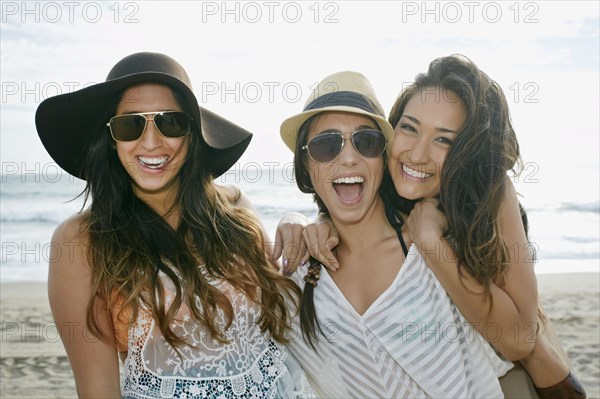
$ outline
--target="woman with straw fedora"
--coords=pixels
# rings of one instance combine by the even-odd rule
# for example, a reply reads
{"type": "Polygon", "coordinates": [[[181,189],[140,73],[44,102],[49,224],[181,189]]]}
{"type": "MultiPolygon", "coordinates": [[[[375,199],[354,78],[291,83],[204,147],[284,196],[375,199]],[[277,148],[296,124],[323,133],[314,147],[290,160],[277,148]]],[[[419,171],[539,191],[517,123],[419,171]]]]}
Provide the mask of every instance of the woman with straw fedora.
{"type": "MultiPolygon", "coordinates": [[[[469,59],[459,54],[432,60],[427,72],[418,75],[414,83],[403,90],[392,109],[389,121],[396,128],[389,156],[389,174],[384,177],[386,210],[390,221],[398,227],[398,231],[409,235],[414,249],[422,254],[428,273],[433,273],[441,286],[468,321],[508,360],[521,360],[531,379],[518,367],[501,380],[507,397],[584,398],[586,393],[574,374],[569,369],[569,361],[551,327],[543,315],[538,321],[537,286],[533,269],[533,257],[527,237],[528,224],[526,214],[519,204],[516,192],[506,173],[520,161],[519,147],[511,122],[507,103],[501,88],[469,59]],[[403,230],[403,220],[408,220],[403,230]]],[[[336,254],[328,253],[327,244],[335,244],[335,237],[325,240],[328,234],[321,227],[309,226],[303,235],[309,239],[308,248],[322,250],[312,252],[325,264],[331,264],[336,254]],[[319,245],[310,241],[313,236],[321,236],[319,245]]],[[[335,275],[346,266],[341,261],[335,275]]]]}
{"type": "Polygon", "coordinates": [[[320,211],[329,216],[339,235],[336,256],[342,266],[334,274],[321,269],[315,259],[292,275],[292,279],[303,286],[299,322],[302,335],[288,344],[289,349],[303,367],[316,391],[324,397],[471,397],[478,398],[503,397],[498,378],[511,368],[512,364],[500,358],[486,340],[465,321],[417,250],[408,251],[412,243],[409,236],[388,221],[382,193],[390,189],[389,181],[382,183],[387,161],[386,145],[393,140],[394,134],[368,81],[363,75],[353,72],[339,72],[323,79],[307,101],[302,112],[285,120],[281,126],[281,136],[294,155],[296,182],[301,191],[313,194],[320,211]]]}
{"type": "Polygon", "coordinates": [[[297,301],[298,287],[278,273],[277,266],[268,260],[261,225],[248,199],[237,188],[218,186],[212,180],[227,171],[245,151],[252,134],[197,104],[188,75],[180,64],[166,55],[155,53],[135,53],[124,58],[113,67],[105,82],[71,93],[49,98],[40,104],[36,114],[37,131],[50,156],[67,172],[87,182],[84,194],[90,206],[58,225],[53,235],[48,287],[52,311],[73,369],[78,395],[86,397],[295,397],[302,379],[301,370],[284,348],[291,312],[286,306],[297,301]],[[124,358],[123,381],[120,387],[118,353],[124,358]]]}

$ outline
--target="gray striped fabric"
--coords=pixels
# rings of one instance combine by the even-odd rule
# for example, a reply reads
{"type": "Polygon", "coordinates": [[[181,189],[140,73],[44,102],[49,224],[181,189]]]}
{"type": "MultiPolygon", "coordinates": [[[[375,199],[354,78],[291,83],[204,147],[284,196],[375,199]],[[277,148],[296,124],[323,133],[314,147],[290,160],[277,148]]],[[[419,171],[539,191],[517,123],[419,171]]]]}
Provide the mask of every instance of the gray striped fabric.
{"type": "MultiPolygon", "coordinates": [[[[388,289],[361,316],[352,307],[324,268],[314,297],[319,321],[326,334],[319,339],[316,352],[303,341],[297,319],[294,326],[296,333],[288,348],[302,366],[319,394],[328,398],[503,398],[498,378],[506,373],[513,365],[499,357],[489,343],[465,320],[413,245],[398,274],[388,289]]],[[[306,269],[301,268],[293,277],[301,287],[306,269]]]]}

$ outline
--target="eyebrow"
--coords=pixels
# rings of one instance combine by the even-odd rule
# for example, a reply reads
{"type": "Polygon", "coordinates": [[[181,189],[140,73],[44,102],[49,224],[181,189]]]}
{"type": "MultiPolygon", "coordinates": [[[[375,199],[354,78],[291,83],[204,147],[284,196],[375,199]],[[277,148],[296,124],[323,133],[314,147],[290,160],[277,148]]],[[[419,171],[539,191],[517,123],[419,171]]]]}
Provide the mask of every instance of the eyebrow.
{"type": "MultiPolygon", "coordinates": [[[[443,133],[449,133],[458,134],[458,132],[454,130],[443,127],[437,127],[434,129],[443,133]]],[[[420,121],[416,118],[412,116],[404,114],[400,117],[402,118],[406,118],[418,125],[421,125],[420,121]]]]}
{"type": "MultiPolygon", "coordinates": [[[[330,128],[322,131],[318,133],[318,135],[322,134],[331,133],[335,133],[342,134],[343,132],[339,129],[330,128]]],[[[368,129],[375,129],[377,128],[369,125],[359,125],[355,127],[353,132],[352,133],[356,131],[368,129]]]]}
{"type": "Polygon", "coordinates": [[[360,125],[356,127],[355,131],[359,130],[370,129],[377,129],[377,127],[374,127],[370,125],[360,125]]]}

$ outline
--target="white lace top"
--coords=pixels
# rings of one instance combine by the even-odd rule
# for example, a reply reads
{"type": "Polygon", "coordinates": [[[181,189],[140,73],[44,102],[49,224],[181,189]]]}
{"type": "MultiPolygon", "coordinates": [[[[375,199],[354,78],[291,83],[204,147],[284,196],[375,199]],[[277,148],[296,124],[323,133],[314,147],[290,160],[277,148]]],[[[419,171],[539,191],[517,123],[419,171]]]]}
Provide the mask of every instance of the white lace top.
{"type": "MultiPolygon", "coordinates": [[[[324,397],[349,398],[503,398],[498,379],[512,367],[511,363],[500,358],[489,344],[464,318],[453,303],[414,245],[408,253],[407,258],[393,282],[361,316],[356,312],[324,268],[314,294],[315,309],[325,336],[320,335],[315,352],[302,338],[299,325],[294,326],[298,337],[287,347],[304,369],[316,391],[324,397]]],[[[306,273],[306,267],[294,274],[295,281],[304,288],[302,278],[306,273]]]]}
{"type": "MultiPolygon", "coordinates": [[[[128,346],[122,383],[122,393],[124,398],[285,398],[310,397],[311,393],[303,373],[297,362],[290,356],[285,348],[261,332],[258,324],[260,310],[258,306],[224,280],[214,280],[210,282],[227,295],[233,307],[235,318],[225,334],[230,343],[222,344],[212,338],[205,328],[190,317],[189,308],[182,306],[172,326],[173,331],[184,338],[190,346],[180,346],[178,354],[166,341],[148,313],[142,311],[128,333],[128,346]]],[[[162,277],[167,305],[173,300],[174,285],[163,273],[162,277]]],[[[216,326],[223,328],[226,320],[222,311],[217,315],[216,326]]]]}

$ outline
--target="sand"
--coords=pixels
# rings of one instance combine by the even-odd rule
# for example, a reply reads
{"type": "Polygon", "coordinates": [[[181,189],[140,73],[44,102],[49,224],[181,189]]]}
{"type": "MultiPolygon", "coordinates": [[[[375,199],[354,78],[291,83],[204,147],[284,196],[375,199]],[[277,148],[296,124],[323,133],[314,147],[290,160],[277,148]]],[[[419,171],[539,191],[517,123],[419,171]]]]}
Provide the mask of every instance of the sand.
{"type": "MultiPolygon", "coordinates": [[[[72,372],[62,344],[58,336],[49,308],[45,283],[33,282],[29,283],[8,283],[0,285],[0,325],[1,329],[0,356],[0,398],[69,398],[76,397],[72,372]]],[[[551,319],[572,363],[573,368],[584,385],[589,398],[600,398],[600,275],[593,273],[576,273],[572,274],[546,274],[538,275],[539,286],[544,306],[551,319]]]]}

